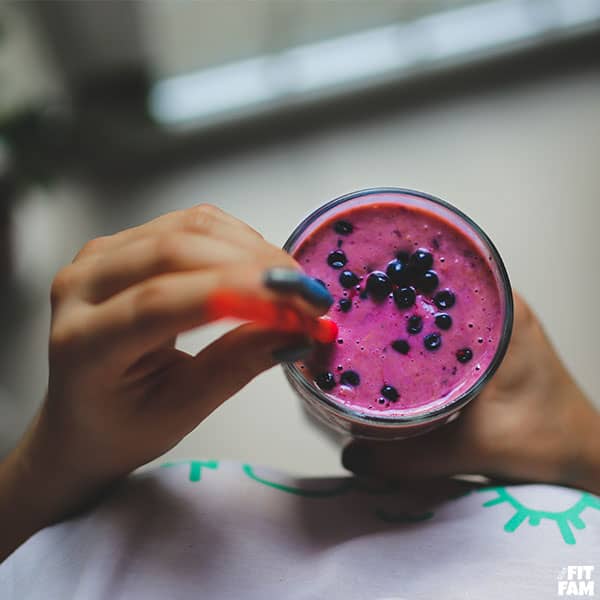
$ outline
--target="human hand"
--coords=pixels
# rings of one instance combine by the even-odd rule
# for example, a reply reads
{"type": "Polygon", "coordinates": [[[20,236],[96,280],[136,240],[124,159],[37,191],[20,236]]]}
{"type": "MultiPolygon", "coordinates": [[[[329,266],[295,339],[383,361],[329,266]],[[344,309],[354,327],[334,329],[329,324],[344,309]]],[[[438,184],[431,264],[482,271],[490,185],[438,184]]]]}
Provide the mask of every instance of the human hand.
{"type": "MultiPolygon", "coordinates": [[[[312,319],[326,311],[331,299],[323,287],[301,295],[274,285],[265,285],[265,273],[278,266],[298,272],[299,267],[286,252],[268,243],[247,225],[212,206],[201,206],[168,214],[142,226],[91,241],[54,279],[51,296],[52,316],[49,350],[49,385],[43,407],[21,443],[0,468],[0,482],[17,491],[13,504],[27,497],[31,513],[39,513],[40,526],[65,515],[132,470],[166,452],[254,376],[283,359],[296,359],[301,351],[311,349],[304,335],[271,331],[255,324],[245,324],[233,330],[193,357],[173,347],[177,334],[208,322],[210,315],[203,309],[210,295],[224,286],[259,300],[274,301],[312,319]]],[[[0,498],[0,524],[3,504],[10,504],[6,496],[0,498]]]]}
{"type": "Polygon", "coordinates": [[[600,416],[560,360],[532,311],[520,297],[516,296],[514,330],[507,354],[501,366],[479,396],[463,409],[458,419],[449,424],[422,436],[396,442],[379,442],[353,441],[345,448],[342,459],[344,466],[358,475],[375,479],[394,480],[434,478],[462,474],[480,474],[495,478],[564,484],[600,492],[600,416]]]}

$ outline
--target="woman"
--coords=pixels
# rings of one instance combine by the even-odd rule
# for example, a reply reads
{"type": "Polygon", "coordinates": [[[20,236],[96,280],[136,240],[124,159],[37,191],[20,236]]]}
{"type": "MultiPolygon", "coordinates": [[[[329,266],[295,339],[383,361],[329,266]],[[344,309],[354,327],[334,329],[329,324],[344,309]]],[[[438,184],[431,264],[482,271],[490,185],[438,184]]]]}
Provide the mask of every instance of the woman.
{"type": "Polygon", "coordinates": [[[302,336],[271,331],[254,324],[241,325],[193,357],[173,348],[178,333],[206,323],[209,316],[203,308],[209,295],[224,284],[265,299],[283,301],[311,318],[325,312],[332,300],[307,279],[301,295],[279,286],[270,269],[299,270],[294,260],[242,222],[212,206],[204,205],[162,216],[142,226],[90,241],[53,282],[49,386],[42,408],[19,444],[0,466],[0,557],[8,559],[0,569],[0,591],[7,598],[120,598],[254,597],[325,598],[430,597],[463,598],[484,592],[487,597],[549,598],[573,584],[593,584],[593,570],[573,571],[572,565],[594,566],[600,557],[600,476],[600,416],[557,357],[531,310],[517,296],[514,334],[504,363],[481,395],[452,424],[422,437],[386,444],[353,442],[344,450],[343,463],[360,478],[300,480],[245,465],[199,462],[125,479],[136,468],[165,453],[253,377],[281,361],[298,359],[311,351],[310,342],[302,336]],[[501,480],[554,484],[474,488],[448,478],[458,474],[478,474],[501,480]],[[517,497],[523,491],[542,506],[548,498],[561,507],[551,510],[528,505],[517,497]],[[515,531],[528,520],[533,527],[515,531]]]}

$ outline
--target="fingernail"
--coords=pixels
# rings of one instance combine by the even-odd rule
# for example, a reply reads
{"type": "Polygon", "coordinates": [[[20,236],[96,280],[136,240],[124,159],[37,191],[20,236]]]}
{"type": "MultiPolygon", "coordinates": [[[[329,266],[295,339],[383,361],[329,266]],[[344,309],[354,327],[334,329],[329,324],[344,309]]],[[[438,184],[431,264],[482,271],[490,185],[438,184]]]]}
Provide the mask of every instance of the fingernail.
{"type": "Polygon", "coordinates": [[[357,474],[364,474],[370,471],[373,459],[372,450],[367,447],[354,445],[350,445],[343,449],[342,458],[342,463],[345,469],[357,474]]]}
{"type": "Polygon", "coordinates": [[[325,286],[321,282],[316,279],[303,275],[303,287],[300,293],[303,298],[315,305],[321,307],[329,308],[334,302],[333,298],[325,286]]]}
{"type": "Polygon", "coordinates": [[[264,283],[266,287],[284,293],[296,293],[312,304],[319,307],[329,308],[333,303],[333,298],[324,285],[317,280],[312,278],[297,270],[280,267],[275,267],[265,272],[264,277],[264,283]]]}
{"type": "Polygon", "coordinates": [[[302,359],[309,355],[313,349],[313,345],[309,342],[304,342],[304,343],[287,346],[273,351],[272,354],[275,361],[279,363],[288,362],[294,362],[302,359]]]}

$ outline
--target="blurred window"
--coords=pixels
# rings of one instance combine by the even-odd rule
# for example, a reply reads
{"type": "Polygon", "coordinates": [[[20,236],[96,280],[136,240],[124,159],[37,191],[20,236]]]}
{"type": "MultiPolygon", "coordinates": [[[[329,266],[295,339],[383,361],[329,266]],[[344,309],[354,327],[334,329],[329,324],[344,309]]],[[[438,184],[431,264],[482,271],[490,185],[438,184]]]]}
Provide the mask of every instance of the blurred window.
{"type": "Polygon", "coordinates": [[[598,28],[600,21],[600,0],[306,0],[284,0],[199,2],[194,0],[157,0],[138,4],[142,26],[142,41],[156,84],[150,97],[150,112],[157,121],[165,125],[209,124],[233,117],[252,115],[291,104],[314,100],[416,75],[448,66],[486,59],[499,53],[548,42],[592,28],[598,28]]]}

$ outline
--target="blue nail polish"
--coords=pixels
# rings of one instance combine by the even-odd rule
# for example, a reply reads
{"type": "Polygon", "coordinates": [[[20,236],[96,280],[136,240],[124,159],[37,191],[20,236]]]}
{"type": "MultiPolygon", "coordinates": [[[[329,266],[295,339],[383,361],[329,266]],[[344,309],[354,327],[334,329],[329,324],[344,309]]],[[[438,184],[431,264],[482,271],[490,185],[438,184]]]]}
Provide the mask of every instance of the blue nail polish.
{"type": "Polygon", "coordinates": [[[278,349],[272,352],[273,358],[278,362],[294,362],[302,359],[309,355],[313,349],[313,345],[307,341],[303,343],[289,346],[278,349]]]}
{"type": "Polygon", "coordinates": [[[326,288],[318,281],[297,270],[279,267],[275,267],[265,272],[264,279],[264,283],[268,288],[285,293],[296,293],[312,304],[319,307],[329,308],[333,303],[333,298],[326,288]]]}
{"type": "Polygon", "coordinates": [[[329,308],[333,303],[333,298],[327,289],[319,282],[315,279],[303,275],[302,288],[300,291],[301,296],[308,301],[318,306],[329,308]]]}
{"type": "Polygon", "coordinates": [[[297,270],[280,267],[276,267],[268,270],[264,273],[264,284],[268,288],[283,292],[297,292],[302,285],[301,281],[302,273],[297,270]]]}

